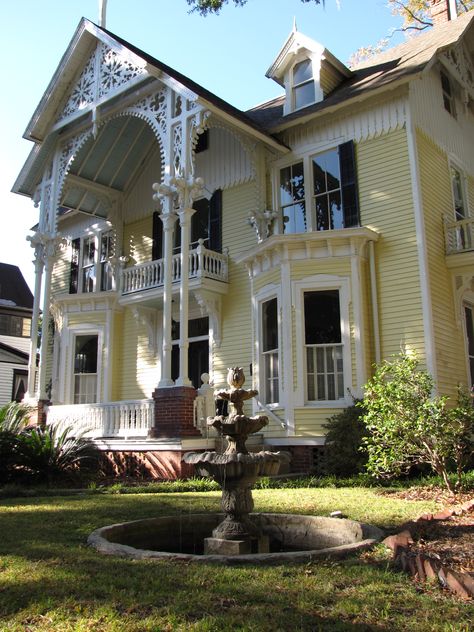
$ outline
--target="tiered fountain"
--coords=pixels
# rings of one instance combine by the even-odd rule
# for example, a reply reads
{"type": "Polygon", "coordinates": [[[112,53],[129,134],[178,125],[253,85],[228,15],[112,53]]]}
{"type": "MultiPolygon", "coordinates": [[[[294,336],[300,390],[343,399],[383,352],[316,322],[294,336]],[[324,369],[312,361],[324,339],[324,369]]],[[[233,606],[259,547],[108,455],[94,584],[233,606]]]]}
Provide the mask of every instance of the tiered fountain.
{"type": "Polygon", "coordinates": [[[268,417],[261,415],[252,418],[243,413],[243,403],[259,393],[254,390],[246,390],[242,388],[245,378],[242,368],[235,367],[228,370],[228,382],[230,389],[216,392],[216,398],[228,401],[231,409],[228,417],[221,416],[209,417],[207,423],[218,430],[228,442],[227,448],[223,454],[212,452],[197,453],[193,452],[185,454],[183,458],[186,463],[194,465],[198,475],[212,478],[221,486],[222,492],[221,506],[226,518],[212,531],[212,537],[204,539],[204,553],[208,555],[239,555],[251,553],[269,553],[269,538],[248,518],[254,506],[251,490],[259,476],[277,475],[281,462],[289,462],[291,456],[286,452],[267,452],[249,453],[246,446],[246,441],[249,435],[257,432],[268,424],[268,417]]]}
{"type": "Polygon", "coordinates": [[[251,514],[253,508],[252,489],[258,476],[277,474],[282,462],[288,462],[290,454],[266,452],[249,453],[245,444],[249,435],[262,429],[269,421],[265,416],[248,417],[243,412],[243,403],[258,392],[241,388],[245,380],[242,368],[229,369],[228,380],[230,388],[217,393],[217,398],[227,400],[231,406],[229,417],[219,416],[208,418],[208,424],[219,430],[229,443],[224,453],[209,452],[185,454],[183,458],[188,463],[194,464],[198,475],[213,477],[222,487],[222,508],[225,515],[218,513],[184,514],[164,516],[105,526],[90,534],[88,542],[102,553],[140,559],[177,559],[196,562],[212,562],[228,564],[265,563],[292,561],[307,562],[320,558],[341,557],[370,547],[382,537],[382,532],[375,527],[351,520],[308,515],[269,513],[251,514]]]}

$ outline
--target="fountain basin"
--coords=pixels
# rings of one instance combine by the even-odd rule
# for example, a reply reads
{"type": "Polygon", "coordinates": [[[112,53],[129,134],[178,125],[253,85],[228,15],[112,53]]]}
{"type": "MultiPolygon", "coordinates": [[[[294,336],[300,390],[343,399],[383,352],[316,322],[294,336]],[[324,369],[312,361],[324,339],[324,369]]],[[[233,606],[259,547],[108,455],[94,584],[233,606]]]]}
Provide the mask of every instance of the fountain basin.
{"type": "Polygon", "coordinates": [[[307,562],[319,559],[340,558],[371,547],[383,537],[383,532],[376,527],[352,520],[291,514],[258,513],[249,516],[258,529],[270,538],[270,553],[257,553],[232,556],[222,555],[203,555],[203,541],[224,518],[224,513],[208,513],[160,517],[110,525],[96,530],[88,537],[88,543],[102,553],[135,559],[170,559],[204,563],[208,562],[234,565],[260,563],[307,562]]]}

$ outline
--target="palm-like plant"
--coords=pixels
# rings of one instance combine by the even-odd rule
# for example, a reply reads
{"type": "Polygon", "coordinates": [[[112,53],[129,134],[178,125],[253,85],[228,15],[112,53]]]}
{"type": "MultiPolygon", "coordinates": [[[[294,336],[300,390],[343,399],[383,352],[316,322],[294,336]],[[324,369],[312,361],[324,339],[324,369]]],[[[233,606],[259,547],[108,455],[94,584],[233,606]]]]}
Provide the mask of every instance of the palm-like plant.
{"type": "Polygon", "coordinates": [[[73,427],[56,424],[45,427],[26,428],[20,435],[19,450],[19,463],[23,469],[41,481],[45,481],[49,484],[55,480],[69,476],[73,476],[86,466],[93,466],[98,463],[99,451],[95,445],[81,434],[74,434],[73,427]]]}
{"type": "Polygon", "coordinates": [[[19,444],[19,437],[21,432],[28,424],[32,410],[29,406],[20,403],[12,402],[0,408],[0,484],[8,482],[14,478],[17,471],[19,444]]]}

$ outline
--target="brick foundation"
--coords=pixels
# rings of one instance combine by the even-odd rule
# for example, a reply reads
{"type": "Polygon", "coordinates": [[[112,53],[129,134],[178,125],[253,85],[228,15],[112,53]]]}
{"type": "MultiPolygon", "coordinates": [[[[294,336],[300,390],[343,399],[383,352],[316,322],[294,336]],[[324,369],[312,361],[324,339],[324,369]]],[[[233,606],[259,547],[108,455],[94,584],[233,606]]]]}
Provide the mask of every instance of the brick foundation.
{"type": "Polygon", "coordinates": [[[200,431],[194,427],[194,400],[196,396],[196,390],[192,387],[173,387],[171,388],[157,388],[152,395],[155,402],[154,415],[154,427],[149,430],[149,438],[168,438],[201,437],[200,431]]]}
{"type": "Polygon", "coordinates": [[[37,409],[36,423],[38,426],[45,427],[47,420],[47,407],[52,403],[48,400],[38,400],[37,409]]]}
{"type": "Polygon", "coordinates": [[[181,461],[184,451],[104,451],[101,458],[101,466],[102,474],[107,478],[143,480],[169,480],[184,479],[194,475],[194,467],[181,461]]]}
{"type": "Polygon", "coordinates": [[[281,448],[288,451],[291,453],[292,457],[290,465],[290,471],[293,473],[299,473],[308,474],[312,472],[313,468],[313,446],[290,446],[289,448],[281,448]]]}

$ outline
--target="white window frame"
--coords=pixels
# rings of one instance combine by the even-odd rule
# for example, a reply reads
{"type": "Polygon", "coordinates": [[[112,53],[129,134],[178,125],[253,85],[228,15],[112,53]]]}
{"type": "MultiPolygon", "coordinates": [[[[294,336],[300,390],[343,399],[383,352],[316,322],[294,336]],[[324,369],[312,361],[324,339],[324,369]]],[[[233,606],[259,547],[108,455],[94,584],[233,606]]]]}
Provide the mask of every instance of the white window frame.
{"type": "MultiPolygon", "coordinates": [[[[454,222],[460,222],[466,219],[469,219],[471,215],[470,210],[466,172],[459,163],[451,158],[448,165],[449,171],[449,177],[451,190],[452,210],[451,216],[454,222]],[[464,213],[464,217],[458,219],[456,212],[456,201],[454,193],[453,180],[452,171],[458,172],[460,179],[462,200],[464,213]]],[[[466,243],[472,246],[471,242],[472,238],[471,233],[471,228],[468,226],[456,228],[456,241],[457,245],[460,249],[464,249],[466,243]]]]}
{"type": "Polygon", "coordinates": [[[260,289],[254,296],[253,301],[254,320],[256,327],[254,373],[257,377],[259,395],[259,399],[270,409],[282,408],[282,342],[281,317],[281,289],[279,285],[271,284],[260,289]],[[263,347],[263,324],[262,319],[263,313],[262,308],[263,304],[272,299],[277,299],[278,343],[278,387],[279,401],[268,403],[264,401],[265,381],[265,375],[262,345],[263,347]]]}
{"type": "Polygon", "coordinates": [[[457,118],[457,114],[455,94],[455,89],[453,80],[445,69],[442,67],[440,70],[440,82],[443,101],[443,107],[446,112],[455,119],[457,118]],[[449,88],[449,92],[444,88],[443,83],[443,78],[447,81],[449,88]],[[447,101],[449,104],[449,109],[445,106],[447,101]]]}
{"type": "Polygon", "coordinates": [[[102,362],[104,350],[105,326],[94,324],[79,324],[77,325],[69,325],[66,330],[66,338],[61,350],[61,366],[65,367],[65,371],[59,371],[60,383],[60,393],[64,389],[66,397],[64,399],[65,403],[74,404],[74,370],[76,338],[82,335],[89,336],[98,335],[97,358],[97,402],[101,403],[103,395],[103,385],[108,383],[108,373],[113,369],[105,364],[103,376],[103,362],[102,362]]]}
{"type": "Polygon", "coordinates": [[[350,278],[331,275],[316,275],[292,282],[292,302],[295,307],[295,322],[296,362],[297,372],[296,379],[297,387],[295,395],[295,406],[300,407],[325,408],[343,408],[350,404],[352,400],[350,392],[354,391],[352,368],[352,361],[350,327],[350,304],[351,300],[350,285],[350,278]],[[307,383],[304,308],[304,293],[309,292],[325,291],[326,290],[337,290],[339,294],[342,353],[343,363],[344,397],[336,400],[327,400],[307,401],[307,383]]]}
{"type": "MultiPolygon", "coordinates": [[[[102,237],[108,234],[113,234],[114,231],[111,225],[96,226],[89,230],[85,234],[75,235],[71,238],[71,249],[73,240],[80,239],[78,267],[77,294],[88,294],[109,291],[114,291],[116,288],[116,283],[115,274],[112,274],[112,287],[107,290],[101,290],[102,276],[102,267],[105,262],[101,258],[101,253],[102,237]],[[86,241],[93,239],[95,247],[93,268],[95,268],[95,278],[93,284],[93,288],[91,292],[84,291],[83,275],[84,267],[84,250],[86,241]]],[[[110,262],[113,254],[106,259],[110,262]]]]}
{"type": "Polygon", "coordinates": [[[315,71],[315,65],[310,57],[305,56],[297,59],[292,65],[290,73],[291,81],[290,85],[291,95],[291,110],[296,111],[304,108],[316,102],[316,94],[315,71]],[[314,96],[313,100],[306,102],[302,105],[298,106],[296,104],[296,89],[310,83],[312,83],[313,87],[314,96]],[[295,67],[306,61],[310,62],[311,72],[311,78],[298,83],[295,82],[295,67]]]}

